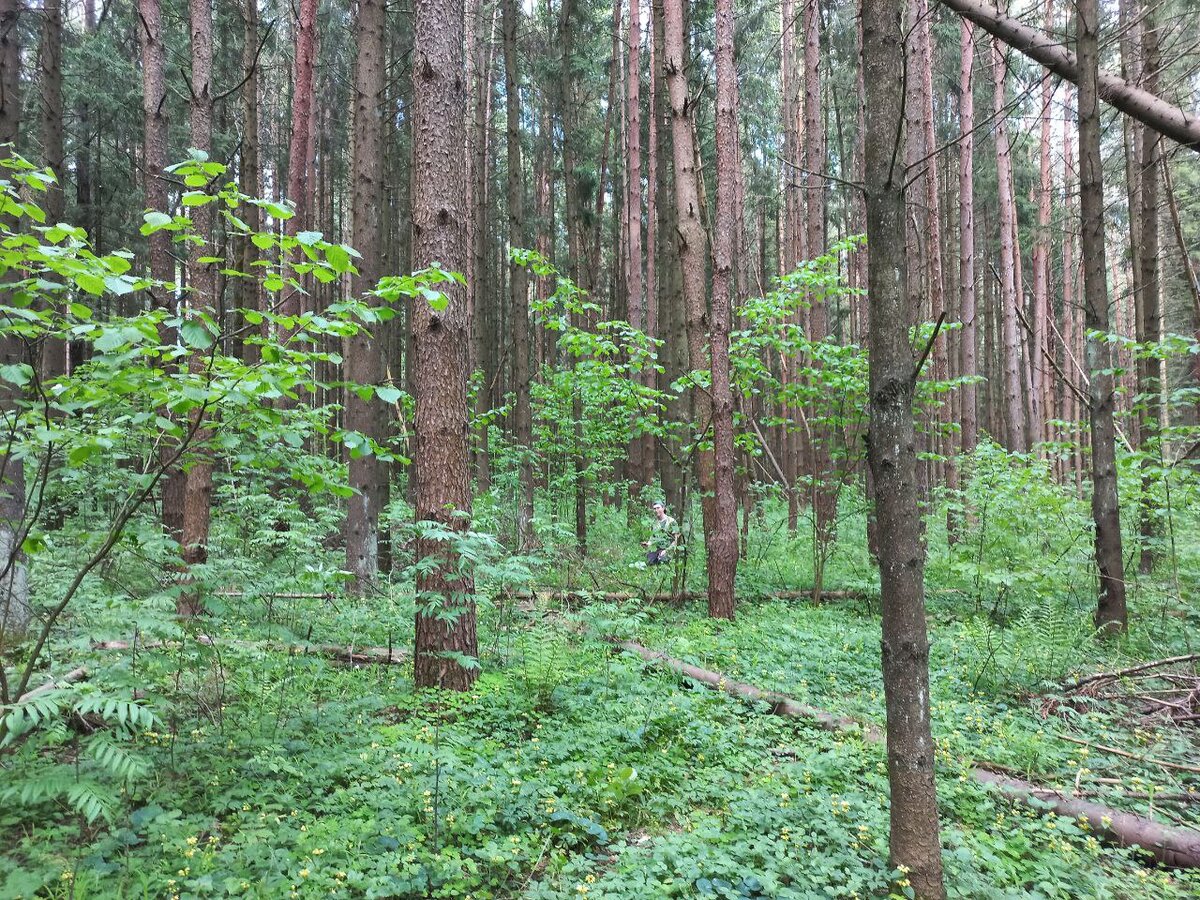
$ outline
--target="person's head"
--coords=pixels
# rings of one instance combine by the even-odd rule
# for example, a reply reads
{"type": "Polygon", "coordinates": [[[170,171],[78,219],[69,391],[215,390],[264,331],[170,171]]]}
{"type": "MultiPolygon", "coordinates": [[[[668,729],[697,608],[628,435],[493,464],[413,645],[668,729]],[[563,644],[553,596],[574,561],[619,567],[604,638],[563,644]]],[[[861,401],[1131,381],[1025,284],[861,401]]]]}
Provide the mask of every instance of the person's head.
{"type": "Polygon", "coordinates": [[[654,514],[660,519],[664,518],[666,514],[664,502],[660,501],[655,501],[652,506],[654,514]]]}

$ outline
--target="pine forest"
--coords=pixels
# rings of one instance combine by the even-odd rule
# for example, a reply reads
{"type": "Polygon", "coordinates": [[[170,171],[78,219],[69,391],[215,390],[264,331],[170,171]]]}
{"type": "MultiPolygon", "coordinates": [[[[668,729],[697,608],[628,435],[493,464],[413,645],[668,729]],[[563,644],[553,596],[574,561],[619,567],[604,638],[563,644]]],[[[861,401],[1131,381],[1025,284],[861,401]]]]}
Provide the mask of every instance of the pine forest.
{"type": "Polygon", "coordinates": [[[1200,0],[0,0],[0,898],[460,898],[464,900],[1187,898],[1200,897],[1200,0]]]}

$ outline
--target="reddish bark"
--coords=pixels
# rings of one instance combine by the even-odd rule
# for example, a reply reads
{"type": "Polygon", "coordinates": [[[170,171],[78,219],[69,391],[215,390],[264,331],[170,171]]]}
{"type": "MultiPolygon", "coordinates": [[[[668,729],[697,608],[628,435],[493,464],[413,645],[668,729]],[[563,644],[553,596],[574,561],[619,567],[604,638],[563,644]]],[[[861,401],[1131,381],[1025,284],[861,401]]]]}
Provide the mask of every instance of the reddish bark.
{"type": "MultiPolygon", "coordinates": [[[[448,305],[439,313],[427,301],[414,303],[412,324],[416,398],[415,454],[419,461],[415,499],[416,521],[437,523],[451,539],[418,539],[417,558],[433,560],[436,565],[418,575],[414,676],[417,686],[465,690],[473,685],[478,669],[454,655],[477,658],[474,580],[455,545],[469,526],[471,496],[468,466],[467,371],[471,313],[461,285],[442,285],[448,305]]],[[[414,15],[413,179],[412,190],[414,264],[421,268],[435,261],[452,270],[463,271],[468,261],[465,161],[464,15],[462,3],[451,0],[417,0],[414,15]]]]}

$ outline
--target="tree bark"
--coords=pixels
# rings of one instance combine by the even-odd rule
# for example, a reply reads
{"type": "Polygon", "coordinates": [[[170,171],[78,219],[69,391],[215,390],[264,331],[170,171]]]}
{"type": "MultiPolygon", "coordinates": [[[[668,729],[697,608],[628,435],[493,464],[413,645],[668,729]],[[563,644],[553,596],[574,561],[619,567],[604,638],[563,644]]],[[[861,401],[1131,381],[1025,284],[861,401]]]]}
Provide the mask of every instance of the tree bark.
{"type": "MultiPolygon", "coordinates": [[[[62,0],[43,0],[41,37],[39,47],[40,127],[43,158],[40,162],[53,170],[59,182],[49,187],[43,205],[48,224],[63,222],[65,209],[65,196],[64,185],[67,174],[65,167],[63,105],[62,37],[62,0]]],[[[41,371],[44,381],[55,378],[67,372],[67,341],[53,337],[45,339],[41,351],[41,371]]]]}
{"type": "MultiPolygon", "coordinates": [[[[168,164],[167,89],[161,6],[161,0],[138,0],[143,81],[143,169],[145,206],[152,211],[168,212],[164,171],[168,164]]],[[[180,544],[183,538],[185,477],[181,466],[173,466],[162,477],[161,514],[164,533],[180,544]]],[[[170,232],[159,231],[148,237],[150,276],[161,285],[175,281],[175,264],[171,254],[170,232]]],[[[169,314],[174,312],[176,303],[173,289],[159,287],[154,294],[155,304],[169,314]]],[[[165,342],[171,339],[165,331],[160,337],[165,342]]],[[[170,448],[164,448],[164,454],[170,453],[170,448]]]]}
{"type": "MultiPolygon", "coordinates": [[[[530,397],[528,276],[524,266],[510,264],[509,278],[513,332],[515,412],[515,439],[520,456],[517,519],[517,547],[524,550],[534,545],[536,541],[533,529],[534,503],[532,428],[530,397]]],[[[508,231],[509,245],[514,248],[525,247],[528,242],[524,214],[525,190],[520,127],[520,98],[517,41],[520,13],[515,0],[503,0],[503,29],[505,74],[508,231]]]]}
{"type": "MultiPolygon", "coordinates": [[[[640,0],[630,0],[627,53],[625,130],[627,150],[625,215],[627,223],[627,258],[626,291],[630,325],[644,332],[646,323],[646,295],[643,288],[641,113],[640,69],[641,41],[640,0]]],[[[630,472],[634,489],[647,487],[653,477],[646,457],[652,445],[639,433],[631,443],[630,472]]]]}
{"type": "Polygon", "coordinates": [[[706,531],[706,555],[709,615],[715,618],[733,618],[736,606],[735,581],[738,553],[735,483],[734,427],[733,421],[734,405],[729,356],[731,320],[733,250],[736,221],[737,146],[738,132],[736,101],[737,74],[734,52],[734,0],[716,0],[716,106],[717,200],[714,230],[712,320],[710,340],[714,479],[713,526],[711,535],[706,531]]]}
{"type": "MultiPolygon", "coordinates": [[[[673,167],[677,215],[676,234],[682,281],[689,369],[693,372],[711,369],[706,340],[709,322],[706,299],[705,276],[708,248],[707,235],[701,219],[699,175],[696,168],[694,125],[694,110],[690,102],[684,58],[685,42],[682,0],[663,0],[664,72],[669,96],[671,128],[673,140],[673,167]]],[[[693,453],[698,486],[700,491],[705,542],[709,553],[717,528],[713,450],[701,444],[693,453]]],[[[713,399],[709,392],[694,383],[690,390],[694,409],[690,440],[708,443],[713,414],[713,399]]]]}
{"type": "Polygon", "coordinates": [[[1126,600],[1115,455],[1114,402],[1111,346],[1101,337],[1109,332],[1110,322],[1104,230],[1104,206],[1098,86],[1098,39],[1099,25],[1097,0],[1079,0],[1077,7],[1077,37],[1079,56],[1078,136],[1080,160],[1081,251],[1083,262],[1087,365],[1090,380],[1089,389],[1093,481],[1092,512],[1095,528],[1095,557],[1100,579],[1096,623],[1102,631],[1125,631],[1127,621],[1126,600]]]}
{"type": "MultiPolygon", "coordinates": [[[[959,117],[960,121],[959,166],[960,263],[959,268],[960,315],[962,321],[960,374],[965,378],[972,379],[978,374],[976,352],[978,337],[976,306],[974,169],[974,61],[976,44],[973,24],[964,19],[961,25],[961,57],[959,91],[959,117]]],[[[963,456],[972,456],[978,443],[978,406],[976,385],[973,379],[961,386],[961,447],[963,456]]]]}
{"type": "MultiPolygon", "coordinates": [[[[416,543],[417,558],[437,563],[418,576],[414,678],[417,686],[466,690],[473,685],[478,669],[459,656],[477,658],[476,624],[473,575],[454,542],[464,539],[472,507],[468,463],[467,372],[471,317],[464,289],[457,284],[440,285],[449,304],[440,312],[420,299],[413,307],[413,343],[416,397],[415,454],[419,460],[415,501],[417,522],[433,522],[450,533],[451,540],[422,537],[416,543]]],[[[467,266],[467,208],[464,177],[465,159],[464,14],[462,0],[417,0],[414,15],[413,179],[412,184],[414,263],[422,268],[436,261],[449,270],[461,271],[467,266]]]]}
{"type": "MultiPolygon", "coordinates": [[[[310,222],[309,197],[309,175],[312,163],[314,94],[317,0],[300,0],[293,73],[292,113],[288,167],[287,198],[295,205],[295,213],[287,222],[287,233],[292,236],[307,228],[310,222]]],[[[293,288],[286,288],[279,312],[286,316],[296,316],[303,312],[304,302],[302,292],[293,288]]]]}
{"type": "MultiPolygon", "coordinates": [[[[381,227],[383,184],[383,129],[385,93],[384,39],[386,32],[386,9],[384,0],[359,0],[355,25],[357,51],[354,86],[351,243],[362,256],[355,261],[358,274],[351,277],[351,294],[361,297],[377,284],[381,271],[381,227]]],[[[346,525],[346,567],[353,577],[352,587],[361,594],[375,582],[379,572],[380,517],[388,495],[388,467],[371,451],[349,459],[349,481],[356,494],[348,499],[346,525]]],[[[374,388],[384,381],[381,325],[371,324],[347,340],[346,373],[350,383],[374,388]]],[[[380,443],[386,440],[387,408],[374,393],[364,400],[352,388],[345,392],[345,426],[380,443]]]]}
{"type": "MultiPolygon", "coordinates": [[[[1032,253],[1033,279],[1033,307],[1031,319],[1032,334],[1029,367],[1032,385],[1032,415],[1030,425],[1031,443],[1049,441],[1045,423],[1052,413],[1047,403],[1049,379],[1046,369],[1045,357],[1048,337],[1051,271],[1050,263],[1052,186],[1050,164],[1050,121],[1053,86],[1049,77],[1042,81],[1040,120],[1039,160],[1039,178],[1037,190],[1037,231],[1032,253]]],[[[1046,0],[1046,25],[1048,30],[1052,23],[1052,4],[1046,0]]]]}
{"type": "Polygon", "coordinates": [[[1021,380],[1020,339],[1017,320],[1017,304],[1021,301],[1016,286],[1017,253],[1015,240],[1016,230],[1011,154],[1007,131],[1007,65],[998,41],[992,41],[994,78],[993,111],[996,118],[995,131],[1000,237],[1000,296],[1003,343],[1004,418],[1007,448],[1021,454],[1028,449],[1025,415],[1021,380]]]}
{"type": "MultiPolygon", "coordinates": [[[[1161,338],[1160,281],[1159,264],[1159,174],[1162,137],[1152,129],[1143,127],[1141,135],[1141,205],[1138,216],[1140,220],[1140,257],[1137,263],[1140,275],[1141,301],[1138,307],[1137,341],[1142,344],[1156,344],[1161,338]]],[[[1139,572],[1144,575],[1152,573],[1155,557],[1154,542],[1160,533],[1153,475],[1148,472],[1156,465],[1161,424],[1162,361],[1142,353],[1137,362],[1137,382],[1140,451],[1144,454],[1139,526],[1141,540],[1139,572]]],[[[1152,2],[1142,3],[1142,39],[1144,86],[1152,93],[1158,89],[1160,64],[1159,39],[1156,8],[1152,2]]]]}
{"type": "MultiPolygon", "coordinates": [[[[258,0],[244,0],[241,12],[243,19],[243,66],[245,82],[242,88],[243,114],[243,132],[239,172],[241,190],[250,197],[258,197],[261,192],[259,142],[259,71],[258,0]]],[[[245,310],[262,310],[262,291],[256,278],[237,279],[237,306],[245,310]]],[[[261,355],[259,345],[245,340],[249,336],[247,324],[239,318],[240,332],[235,340],[242,359],[249,365],[258,364],[261,355]]],[[[239,271],[250,272],[257,257],[257,249],[250,240],[243,239],[240,249],[239,271]]],[[[262,213],[259,207],[247,203],[242,211],[242,218],[252,233],[258,231],[262,224],[262,213]]],[[[256,329],[265,336],[267,327],[265,322],[256,329]]]]}
{"type": "MultiPolygon", "coordinates": [[[[213,486],[213,462],[203,446],[210,434],[207,428],[197,427],[197,418],[205,414],[201,407],[190,414],[195,434],[196,455],[185,474],[181,541],[185,581],[191,583],[190,569],[207,562],[213,486]]],[[[212,150],[213,116],[213,20],[210,0],[189,0],[189,17],[191,50],[190,117],[191,139],[194,148],[206,154],[212,150]]],[[[191,209],[193,229],[204,241],[189,247],[187,271],[190,294],[186,303],[190,308],[211,313],[217,302],[214,264],[199,261],[201,257],[218,255],[212,247],[213,216],[211,204],[191,209]]],[[[190,617],[204,612],[203,602],[198,591],[188,587],[179,594],[176,604],[179,616],[190,617]]],[[[188,358],[188,372],[193,377],[203,376],[206,365],[206,355],[194,347],[188,358]]]]}
{"type": "Polygon", "coordinates": [[[914,360],[908,334],[912,321],[905,308],[904,259],[905,170],[897,166],[897,142],[904,115],[904,88],[896,74],[904,67],[900,3],[895,0],[863,0],[863,62],[866,91],[865,187],[870,255],[868,264],[870,393],[868,456],[875,483],[875,507],[881,534],[889,536],[879,547],[882,598],[882,660],[887,718],[887,756],[891,797],[890,864],[906,866],[917,897],[944,898],[928,684],[928,639],[925,620],[923,583],[924,555],[916,483],[915,431],[913,418],[914,360]]]}
{"type": "MultiPolygon", "coordinates": [[[[1083,74],[1083,59],[1049,36],[998,10],[985,0],[940,0],[946,7],[968,19],[1065,80],[1080,85],[1083,74]]],[[[1097,71],[1096,86],[1098,97],[1122,112],[1191,149],[1200,152],[1200,117],[1176,106],[1107,72],[1097,71]]]]}
{"type": "MultiPolygon", "coordinates": [[[[26,485],[23,462],[19,458],[0,453],[0,567],[0,653],[6,653],[24,636],[32,616],[24,556],[19,540],[20,530],[26,511],[26,485]]],[[[21,67],[20,22],[21,0],[0,0],[0,160],[8,157],[19,133],[21,110],[20,83],[21,67]]],[[[0,339],[0,364],[17,365],[29,362],[24,343],[14,335],[0,339]]],[[[0,383],[0,412],[6,417],[15,415],[20,390],[8,381],[0,383]]],[[[7,447],[15,433],[0,434],[0,447],[7,447]]]]}

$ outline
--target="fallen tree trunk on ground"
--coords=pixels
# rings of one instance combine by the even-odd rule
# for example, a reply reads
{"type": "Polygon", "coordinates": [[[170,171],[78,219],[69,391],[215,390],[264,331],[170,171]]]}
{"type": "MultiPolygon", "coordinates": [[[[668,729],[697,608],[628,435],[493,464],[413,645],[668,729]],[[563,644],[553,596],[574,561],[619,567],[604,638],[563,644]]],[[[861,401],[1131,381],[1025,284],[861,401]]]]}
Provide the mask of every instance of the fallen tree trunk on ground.
{"type": "Polygon", "coordinates": [[[1116,680],[1167,666],[1200,660],[1200,653],[1193,653],[1184,655],[1156,660],[1112,672],[1103,672],[1084,677],[1063,686],[1064,692],[1071,692],[1091,683],[1106,680],[1116,680]]]}
{"type": "MultiPolygon", "coordinates": [[[[1067,795],[1060,791],[1036,786],[1021,779],[979,765],[970,769],[970,776],[977,782],[997,788],[1008,797],[1039,809],[1048,808],[1057,814],[1074,818],[1085,817],[1097,835],[1120,846],[1139,848],[1165,865],[1183,868],[1200,867],[1200,832],[1190,829],[1165,826],[1143,816],[1114,809],[1067,795]]],[[[884,731],[876,726],[808,706],[784,695],[763,690],[753,685],[732,680],[719,673],[700,668],[632,641],[612,641],[618,648],[691,679],[744,700],[767,703],[771,714],[811,720],[827,731],[842,733],[859,733],[869,743],[882,743],[885,739],[884,731]]]]}
{"type": "MultiPolygon", "coordinates": [[[[532,599],[562,601],[584,600],[589,601],[621,602],[635,600],[650,602],[674,602],[707,601],[707,594],[700,592],[682,592],[677,594],[669,592],[652,592],[648,593],[576,590],[550,590],[530,592],[526,591],[514,592],[511,596],[518,599],[532,599]]],[[[820,595],[821,600],[866,600],[877,595],[871,592],[860,590],[821,590],[820,595]]],[[[814,593],[812,589],[774,591],[754,599],[773,600],[811,599],[814,593]]]]}
{"type": "MultiPolygon", "coordinates": [[[[977,25],[1065,80],[1078,84],[1080,79],[1080,68],[1076,54],[1044,32],[1026,25],[984,0],[940,0],[946,7],[977,25]]],[[[1200,152],[1200,118],[1108,72],[1100,71],[1098,75],[1098,91],[1100,98],[1115,108],[1160,133],[1195,151],[1200,152]]]]}
{"type": "MultiPolygon", "coordinates": [[[[206,635],[198,635],[195,639],[202,644],[215,647],[232,646],[237,648],[292,653],[302,655],[312,654],[329,658],[335,661],[353,664],[398,664],[407,660],[407,652],[401,649],[381,647],[360,647],[349,645],[272,642],[268,641],[218,640],[206,635]]],[[[142,643],[115,640],[92,642],[92,648],[99,650],[131,650],[160,649],[170,646],[170,642],[158,641],[142,643]]]]}
{"type": "Polygon", "coordinates": [[[89,673],[86,667],[79,667],[68,672],[59,678],[53,679],[40,686],[29,691],[19,697],[17,703],[25,702],[51,692],[61,687],[84,680],[88,677],[89,673]]]}

